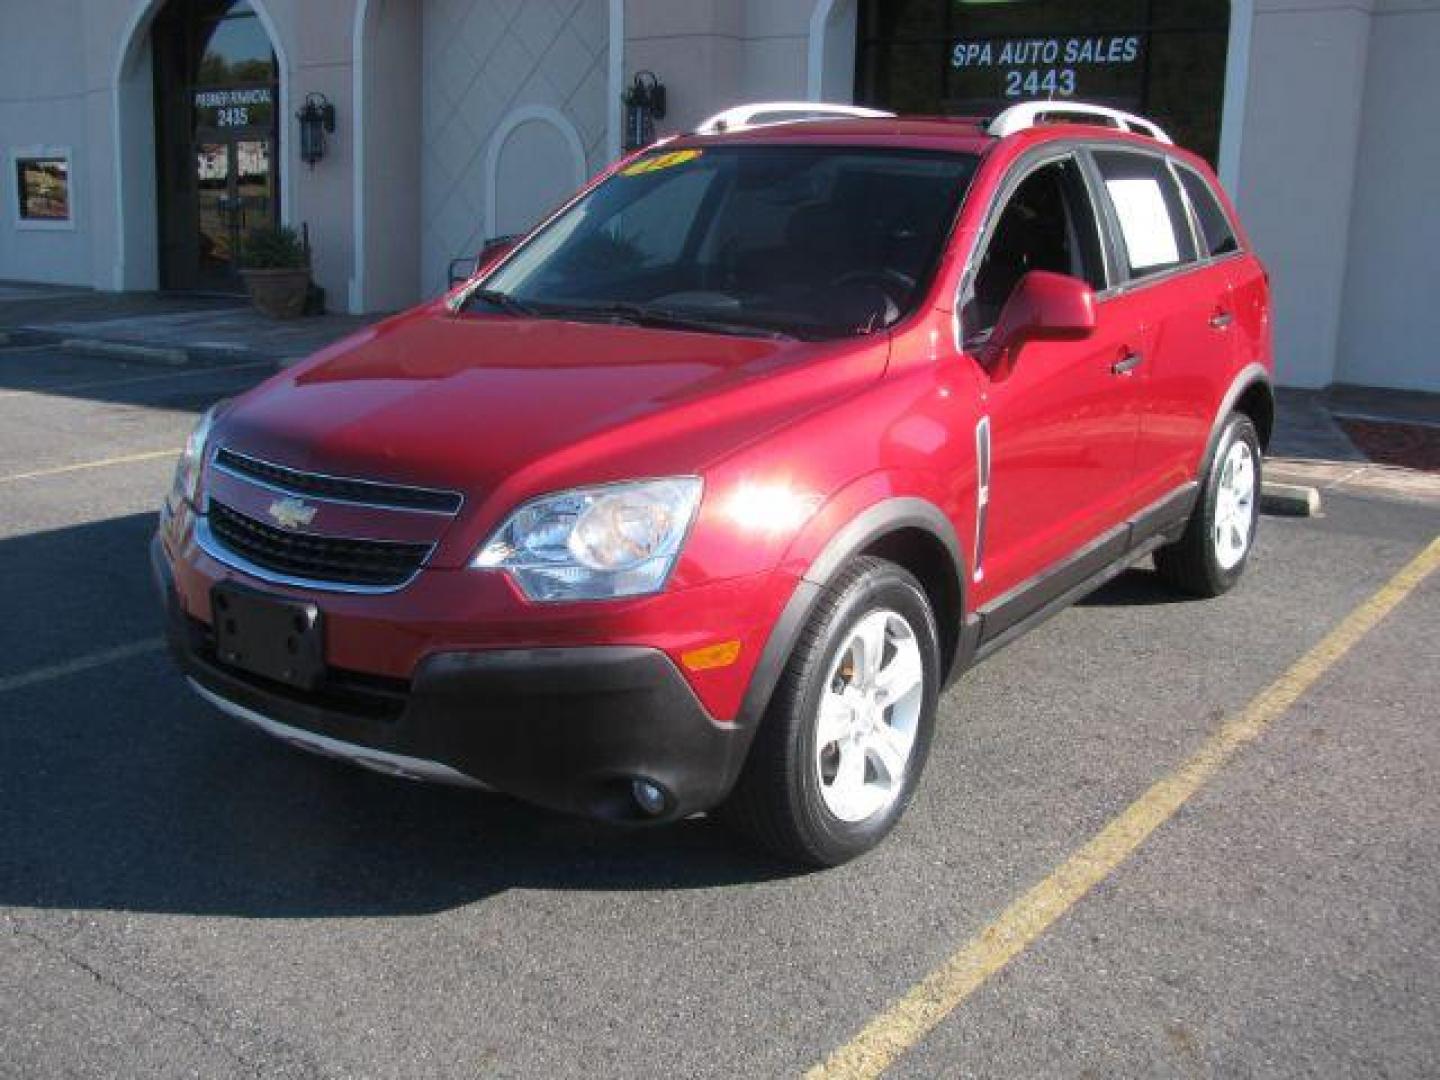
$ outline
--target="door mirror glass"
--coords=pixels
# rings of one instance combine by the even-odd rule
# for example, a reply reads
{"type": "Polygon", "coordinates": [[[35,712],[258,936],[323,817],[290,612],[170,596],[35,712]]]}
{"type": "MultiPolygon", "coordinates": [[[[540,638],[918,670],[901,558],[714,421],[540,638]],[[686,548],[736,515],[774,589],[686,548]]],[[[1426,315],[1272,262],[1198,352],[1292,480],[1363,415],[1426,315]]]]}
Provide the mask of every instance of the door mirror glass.
{"type": "Polygon", "coordinates": [[[1077,277],[1044,271],[1031,271],[1023,276],[1004,306],[982,350],[982,360],[989,366],[998,366],[1012,361],[1016,351],[1025,341],[1079,339],[1089,336],[1096,326],[1095,293],[1091,286],[1077,277]]]}

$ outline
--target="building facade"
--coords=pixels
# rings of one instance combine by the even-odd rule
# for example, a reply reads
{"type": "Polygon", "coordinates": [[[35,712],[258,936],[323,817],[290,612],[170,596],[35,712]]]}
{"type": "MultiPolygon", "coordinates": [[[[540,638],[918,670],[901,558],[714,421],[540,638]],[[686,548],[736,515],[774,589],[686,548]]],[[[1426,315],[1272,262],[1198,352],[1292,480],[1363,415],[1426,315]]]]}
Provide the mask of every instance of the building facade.
{"type": "Polygon", "coordinates": [[[473,254],[484,238],[522,230],[622,150],[627,117],[621,95],[638,71],[652,72],[667,89],[667,111],[656,133],[677,132],[738,101],[806,98],[867,103],[908,112],[986,115],[1017,99],[1074,96],[1151,114],[1216,164],[1273,276],[1281,381],[1314,388],[1338,382],[1440,391],[1440,218],[1434,178],[1440,174],[1440,0],[595,0],[49,0],[0,0],[0,150],[9,165],[0,181],[0,279],[74,284],[110,290],[236,291],[236,249],[249,228],[285,222],[308,233],[315,277],[333,310],[382,311],[403,307],[444,288],[449,259],[473,254]],[[316,160],[297,116],[309,104],[335,122],[311,128],[326,144],[316,160]]]}

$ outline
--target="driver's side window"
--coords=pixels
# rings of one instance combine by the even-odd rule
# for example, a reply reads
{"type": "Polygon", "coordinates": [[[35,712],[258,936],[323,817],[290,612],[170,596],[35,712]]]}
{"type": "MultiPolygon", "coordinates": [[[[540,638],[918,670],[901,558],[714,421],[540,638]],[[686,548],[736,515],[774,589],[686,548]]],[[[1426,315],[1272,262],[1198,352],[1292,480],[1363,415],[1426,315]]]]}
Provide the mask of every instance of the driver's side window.
{"type": "Polygon", "coordinates": [[[1104,261],[1093,207],[1079,165],[1072,157],[1041,166],[1027,176],[1014,191],[989,238],[962,302],[961,322],[967,342],[981,339],[990,332],[1010,295],[1027,272],[1039,270],[1069,275],[1085,281],[1097,290],[1105,287],[1104,261]]]}

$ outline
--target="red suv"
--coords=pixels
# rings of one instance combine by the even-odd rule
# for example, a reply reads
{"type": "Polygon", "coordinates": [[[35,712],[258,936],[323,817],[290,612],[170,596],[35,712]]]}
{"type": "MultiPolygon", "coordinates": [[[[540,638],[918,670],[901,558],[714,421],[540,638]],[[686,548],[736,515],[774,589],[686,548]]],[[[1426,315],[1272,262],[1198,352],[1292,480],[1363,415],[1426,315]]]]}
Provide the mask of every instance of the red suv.
{"type": "Polygon", "coordinates": [[[477,783],[550,807],[620,821],[666,821],[713,809],[789,860],[834,865],[876,844],[903,812],[923,771],[941,690],[968,666],[1148,553],[1167,582],[1205,597],[1225,592],[1243,571],[1256,532],[1261,454],[1273,422],[1267,279],[1210,168],[1146,121],[1099,107],[1022,105],[990,121],[891,117],[814,105],[742,109],[615,164],[535,230],[443,298],[373,326],[211,411],[189,439],[152,548],[176,656],[199,695],[289,743],[406,777],[477,783]]]}

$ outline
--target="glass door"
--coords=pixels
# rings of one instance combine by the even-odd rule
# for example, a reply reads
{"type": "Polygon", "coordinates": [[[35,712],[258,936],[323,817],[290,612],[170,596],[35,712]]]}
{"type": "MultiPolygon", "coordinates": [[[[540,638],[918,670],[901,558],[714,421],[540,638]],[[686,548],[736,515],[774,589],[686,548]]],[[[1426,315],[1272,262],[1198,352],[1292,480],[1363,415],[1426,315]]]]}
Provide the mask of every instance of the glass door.
{"type": "Polygon", "coordinates": [[[278,219],[272,138],[204,130],[199,135],[195,151],[195,182],[197,195],[196,236],[197,245],[196,286],[205,290],[235,291],[240,285],[238,273],[243,261],[243,242],[251,229],[273,226],[278,219]]]}
{"type": "Polygon", "coordinates": [[[250,5],[242,0],[170,0],[157,16],[151,32],[154,51],[161,282],[166,289],[243,293],[240,271],[244,238],[251,230],[279,223],[278,189],[279,72],[268,36],[250,5]]]}
{"type": "Polygon", "coordinates": [[[195,155],[195,172],[197,212],[197,248],[196,285],[201,288],[216,289],[232,285],[235,272],[235,260],[238,249],[232,189],[234,185],[232,145],[227,141],[212,141],[208,139],[197,143],[195,155]]]}

